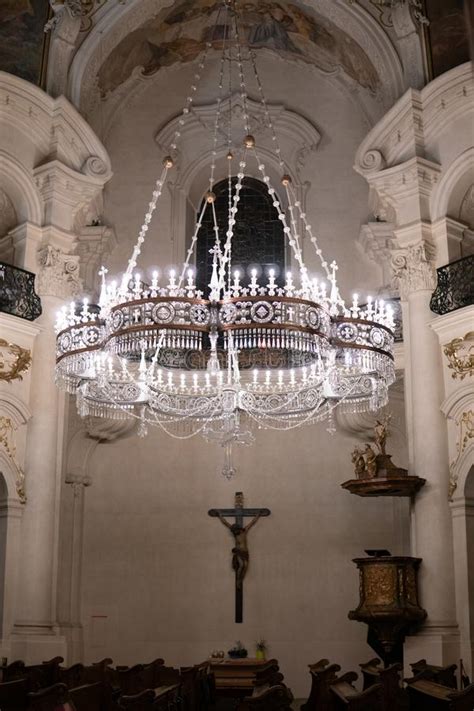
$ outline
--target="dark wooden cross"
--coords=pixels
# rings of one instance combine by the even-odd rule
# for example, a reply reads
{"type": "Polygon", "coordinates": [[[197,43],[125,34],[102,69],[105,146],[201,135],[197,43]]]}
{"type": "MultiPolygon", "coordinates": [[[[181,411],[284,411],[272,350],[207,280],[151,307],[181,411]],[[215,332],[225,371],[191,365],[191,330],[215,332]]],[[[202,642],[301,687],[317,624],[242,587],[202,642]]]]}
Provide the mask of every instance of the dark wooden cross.
{"type": "Polygon", "coordinates": [[[232,566],[235,573],[235,622],[240,624],[243,620],[243,581],[248,568],[249,556],[247,541],[247,533],[260,517],[270,516],[271,512],[268,508],[244,508],[243,492],[235,492],[235,504],[234,508],[222,509],[209,509],[208,514],[212,517],[218,517],[223,524],[229,529],[234,537],[234,546],[232,550],[232,566]],[[244,518],[251,518],[252,520],[244,527],[244,518]],[[235,517],[234,524],[227,521],[227,517],[235,517]]]}

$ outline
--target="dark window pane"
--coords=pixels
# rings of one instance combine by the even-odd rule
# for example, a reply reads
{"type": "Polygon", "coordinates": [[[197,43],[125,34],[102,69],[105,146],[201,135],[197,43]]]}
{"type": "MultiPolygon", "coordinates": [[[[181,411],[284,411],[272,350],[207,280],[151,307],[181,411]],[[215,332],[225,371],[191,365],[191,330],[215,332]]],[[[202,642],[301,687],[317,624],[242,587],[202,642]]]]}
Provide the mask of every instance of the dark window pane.
{"type": "MultiPolygon", "coordinates": [[[[239,270],[242,284],[247,284],[251,269],[258,266],[262,268],[265,276],[259,279],[261,285],[267,282],[266,276],[270,268],[274,268],[279,285],[284,282],[285,252],[283,225],[264,184],[257,180],[245,177],[243,182],[232,242],[231,271],[239,270]]],[[[196,280],[199,288],[207,295],[212,271],[212,255],[209,251],[213,248],[215,240],[212,210],[208,206],[198,238],[196,256],[197,276],[196,280]]],[[[224,180],[213,186],[216,197],[215,205],[221,248],[225,245],[228,217],[228,181],[224,180]]],[[[232,179],[232,194],[234,194],[237,177],[232,179]]]]}

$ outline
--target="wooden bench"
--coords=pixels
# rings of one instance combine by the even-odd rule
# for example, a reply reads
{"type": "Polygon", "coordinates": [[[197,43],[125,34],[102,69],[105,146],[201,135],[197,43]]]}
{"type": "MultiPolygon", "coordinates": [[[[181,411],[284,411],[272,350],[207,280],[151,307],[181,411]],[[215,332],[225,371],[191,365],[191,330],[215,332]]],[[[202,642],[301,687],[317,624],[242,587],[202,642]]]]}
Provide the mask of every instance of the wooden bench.
{"type": "Polygon", "coordinates": [[[301,711],[329,711],[334,708],[334,697],[331,693],[331,685],[337,681],[337,673],[342,668],[336,664],[330,664],[328,660],[323,659],[314,664],[308,665],[311,677],[311,685],[310,694],[306,703],[300,707],[301,711]]]}
{"type": "Polygon", "coordinates": [[[178,686],[154,690],[150,689],[141,692],[135,695],[125,695],[120,697],[118,703],[118,709],[124,709],[132,711],[170,711],[174,708],[179,708],[177,698],[178,686]]]}
{"type": "Polygon", "coordinates": [[[455,689],[457,688],[457,682],[456,675],[457,665],[454,664],[444,667],[428,664],[425,659],[422,659],[417,662],[410,665],[414,677],[419,677],[419,675],[423,673],[423,677],[441,685],[455,689]]]}
{"type": "Polygon", "coordinates": [[[278,685],[257,687],[252,695],[243,699],[237,706],[237,711],[289,711],[292,707],[293,696],[288,688],[283,683],[278,685]]]}
{"type": "Polygon", "coordinates": [[[408,702],[406,698],[406,694],[401,685],[401,665],[394,664],[384,668],[380,659],[376,658],[364,664],[359,664],[363,678],[363,689],[364,691],[375,684],[382,684],[383,711],[400,711],[408,706],[408,702]]]}
{"type": "Polygon", "coordinates": [[[74,711],[69,701],[69,695],[66,685],[59,683],[36,692],[30,692],[28,695],[28,711],[74,711]]]}
{"type": "Polygon", "coordinates": [[[1,711],[25,711],[27,707],[28,682],[26,679],[19,679],[8,682],[0,683],[0,707],[1,711]]]}
{"type": "Polygon", "coordinates": [[[383,711],[382,684],[375,684],[364,691],[359,691],[353,686],[351,682],[357,680],[357,675],[350,672],[330,686],[331,692],[334,696],[336,700],[336,709],[347,709],[347,711],[383,711]]]}
{"type": "Polygon", "coordinates": [[[411,708],[421,711],[473,711],[474,707],[474,683],[462,691],[456,691],[449,687],[444,686],[423,677],[423,675],[405,680],[407,684],[407,690],[411,708]]]}
{"type": "Polygon", "coordinates": [[[107,683],[101,682],[83,685],[78,687],[69,689],[69,696],[74,706],[75,711],[115,711],[118,707],[115,699],[115,695],[112,689],[107,683]]]}

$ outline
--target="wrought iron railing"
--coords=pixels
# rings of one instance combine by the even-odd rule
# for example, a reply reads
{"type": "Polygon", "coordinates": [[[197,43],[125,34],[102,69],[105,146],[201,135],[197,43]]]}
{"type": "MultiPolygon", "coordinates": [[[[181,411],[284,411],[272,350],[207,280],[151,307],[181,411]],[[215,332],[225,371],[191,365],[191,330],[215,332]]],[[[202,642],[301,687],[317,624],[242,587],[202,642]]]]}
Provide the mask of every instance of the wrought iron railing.
{"type": "Polygon", "coordinates": [[[434,313],[442,315],[466,306],[474,305],[474,255],[470,255],[451,263],[437,269],[437,286],[431,298],[430,304],[430,308],[434,313]]]}
{"type": "Polygon", "coordinates": [[[0,262],[0,312],[7,313],[28,320],[34,320],[40,316],[42,312],[41,301],[34,288],[35,276],[33,273],[27,271],[2,262],[0,262]]]}

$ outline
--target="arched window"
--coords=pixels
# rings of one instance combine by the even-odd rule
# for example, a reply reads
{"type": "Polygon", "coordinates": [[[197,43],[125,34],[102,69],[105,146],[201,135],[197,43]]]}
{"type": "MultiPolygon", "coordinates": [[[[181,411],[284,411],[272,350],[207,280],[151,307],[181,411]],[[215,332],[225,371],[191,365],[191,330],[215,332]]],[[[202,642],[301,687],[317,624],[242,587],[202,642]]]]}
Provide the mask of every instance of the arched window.
{"type": "MultiPolygon", "coordinates": [[[[285,245],[282,221],[278,217],[278,213],[264,183],[246,176],[243,181],[234,233],[232,241],[231,272],[240,271],[242,285],[246,284],[252,268],[260,267],[266,276],[270,268],[274,268],[278,284],[284,283],[285,261],[285,245]]],[[[214,247],[215,239],[212,211],[208,207],[198,236],[196,256],[197,280],[198,288],[207,293],[212,271],[212,255],[209,251],[214,247]]],[[[224,179],[215,185],[213,189],[216,195],[215,207],[221,245],[223,248],[226,238],[229,202],[228,197],[228,180],[224,179]]],[[[232,177],[232,194],[234,194],[237,177],[232,177]]],[[[266,283],[266,279],[261,278],[260,283],[266,283]]]]}

